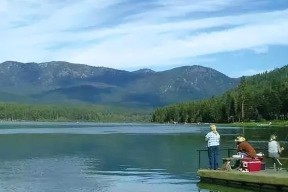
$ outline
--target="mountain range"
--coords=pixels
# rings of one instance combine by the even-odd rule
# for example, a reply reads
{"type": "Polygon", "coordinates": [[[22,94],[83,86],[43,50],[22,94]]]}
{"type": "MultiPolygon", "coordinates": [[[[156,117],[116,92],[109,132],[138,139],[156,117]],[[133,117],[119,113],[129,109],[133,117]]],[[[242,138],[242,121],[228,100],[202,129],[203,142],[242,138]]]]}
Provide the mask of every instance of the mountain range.
{"type": "Polygon", "coordinates": [[[157,107],[170,104],[206,98],[219,95],[233,88],[239,84],[239,78],[231,78],[211,68],[204,67],[197,65],[180,67],[169,70],[158,72],[148,69],[142,69],[132,72],[104,67],[97,67],[80,64],[76,64],[60,61],[56,61],[41,63],[24,63],[12,61],[7,61],[0,64],[0,101],[5,102],[49,103],[82,103],[142,107],[157,107]]]}

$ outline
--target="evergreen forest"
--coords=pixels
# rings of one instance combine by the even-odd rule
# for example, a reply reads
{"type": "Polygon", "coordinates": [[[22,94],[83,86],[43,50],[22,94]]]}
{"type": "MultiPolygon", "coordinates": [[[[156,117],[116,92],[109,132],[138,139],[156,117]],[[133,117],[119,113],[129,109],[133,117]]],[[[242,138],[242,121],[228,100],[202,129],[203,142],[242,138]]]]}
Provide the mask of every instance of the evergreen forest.
{"type": "Polygon", "coordinates": [[[59,105],[43,104],[30,104],[8,103],[0,103],[0,119],[3,121],[64,121],[95,122],[146,122],[150,121],[151,117],[151,111],[135,109],[131,109],[118,107],[114,107],[98,105],[68,105],[63,104],[59,105]]]}
{"type": "Polygon", "coordinates": [[[152,121],[162,123],[172,122],[177,123],[190,123],[209,122],[220,123],[243,122],[259,121],[284,120],[288,120],[288,65],[281,68],[277,68],[272,71],[262,73],[252,76],[246,77],[242,77],[239,85],[234,89],[229,91],[222,95],[208,99],[188,102],[176,104],[156,109],[152,115],[152,121]]]}

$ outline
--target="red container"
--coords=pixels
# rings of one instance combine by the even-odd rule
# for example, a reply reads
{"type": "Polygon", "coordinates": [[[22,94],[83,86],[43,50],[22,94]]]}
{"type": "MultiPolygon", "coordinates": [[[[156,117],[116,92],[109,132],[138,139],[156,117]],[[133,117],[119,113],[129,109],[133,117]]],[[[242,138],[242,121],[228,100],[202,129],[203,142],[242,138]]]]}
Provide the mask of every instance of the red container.
{"type": "Polygon", "coordinates": [[[265,170],[266,168],[266,163],[261,161],[261,170],[265,170]]]}
{"type": "Polygon", "coordinates": [[[261,161],[242,161],[242,164],[243,168],[247,168],[249,172],[258,171],[262,170],[261,169],[261,161]]]}

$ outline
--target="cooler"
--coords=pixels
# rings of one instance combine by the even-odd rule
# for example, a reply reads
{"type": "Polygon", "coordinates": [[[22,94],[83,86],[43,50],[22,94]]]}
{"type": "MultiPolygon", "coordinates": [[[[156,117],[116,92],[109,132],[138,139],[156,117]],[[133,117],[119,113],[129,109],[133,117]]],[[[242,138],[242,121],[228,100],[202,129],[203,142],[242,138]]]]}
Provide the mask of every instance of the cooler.
{"type": "Polygon", "coordinates": [[[261,162],[261,170],[265,170],[266,168],[266,163],[262,161],[261,162]]]}
{"type": "Polygon", "coordinates": [[[262,170],[261,169],[261,161],[242,161],[242,164],[243,168],[249,169],[248,170],[249,172],[258,171],[262,170]]]}

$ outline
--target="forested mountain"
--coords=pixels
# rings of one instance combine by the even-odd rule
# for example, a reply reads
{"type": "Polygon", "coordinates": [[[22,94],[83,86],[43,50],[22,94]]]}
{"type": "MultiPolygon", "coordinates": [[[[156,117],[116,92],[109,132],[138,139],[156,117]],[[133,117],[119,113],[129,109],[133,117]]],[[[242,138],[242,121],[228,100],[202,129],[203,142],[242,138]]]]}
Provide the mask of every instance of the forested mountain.
{"type": "Polygon", "coordinates": [[[234,89],[225,93],[221,96],[203,100],[183,103],[160,108],[154,111],[152,121],[157,122],[187,122],[191,123],[200,122],[219,122],[250,121],[284,119],[288,119],[288,65],[281,68],[278,68],[270,72],[263,73],[248,77],[242,77],[240,84],[234,89]]]}
{"type": "Polygon", "coordinates": [[[199,66],[186,66],[160,72],[156,72],[149,69],[142,69],[137,71],[131,72],[102,67],[95,67],[86,65],[55,61],[42,63],[24,63],[8,61],[0,64],[0,101],[10,102],[33,103],[78,103],[108,105],[118,105],[132,107],[156,107],[174,103],[199,99],[207,98],[221,94],[228,90],[233,88],[239,83],[239,79],[231,78],[213,69],[199,66]]]}

